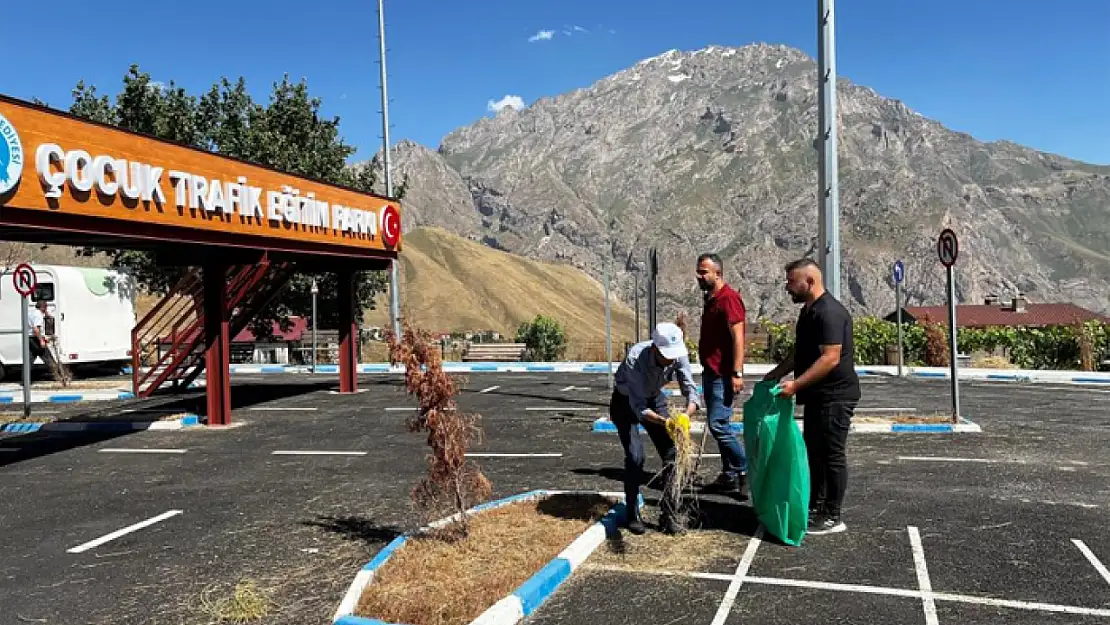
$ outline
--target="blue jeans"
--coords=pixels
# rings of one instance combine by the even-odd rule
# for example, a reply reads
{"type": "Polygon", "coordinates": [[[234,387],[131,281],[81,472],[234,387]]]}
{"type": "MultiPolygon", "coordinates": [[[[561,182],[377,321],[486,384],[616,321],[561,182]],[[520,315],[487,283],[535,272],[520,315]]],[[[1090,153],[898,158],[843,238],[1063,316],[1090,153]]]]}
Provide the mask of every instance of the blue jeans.
{"type": "Polygon", "coordinates": [[[702,376],[704,394],[707,406],[707,419],[710,432],[718,444],[722,462],[722,472],[733,479],[746,472],[746,455],[742,445],[731,429],[732,407],[734,396],[731,381],[721,378],[706,366],[702,376]]]}

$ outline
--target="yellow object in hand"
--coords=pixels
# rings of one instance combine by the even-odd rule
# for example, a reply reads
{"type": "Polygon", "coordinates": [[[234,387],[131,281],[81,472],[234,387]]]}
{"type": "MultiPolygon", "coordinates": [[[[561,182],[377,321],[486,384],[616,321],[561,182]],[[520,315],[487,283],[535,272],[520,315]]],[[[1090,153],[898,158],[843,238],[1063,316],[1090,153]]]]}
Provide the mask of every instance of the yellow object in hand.
{"type": "Polygon", "coordinates": [[[690,426],[689,416],[684,413],[679,413],[679,414],[667,420],[667,427],[668,433],[673,439],[677,437],[679,433],[685,436],[689,436],[690,426]]]}

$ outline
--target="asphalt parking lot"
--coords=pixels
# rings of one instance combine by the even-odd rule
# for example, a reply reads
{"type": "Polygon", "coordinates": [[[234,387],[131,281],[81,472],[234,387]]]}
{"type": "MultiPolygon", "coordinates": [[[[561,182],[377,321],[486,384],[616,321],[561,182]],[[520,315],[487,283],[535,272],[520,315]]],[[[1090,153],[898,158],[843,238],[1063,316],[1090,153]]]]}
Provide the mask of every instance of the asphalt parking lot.
{"type": "MultiPolygon", "coordinates": [[[[397,534],[417,525],[407,495],[426,469],[424,436],[407,432],[403,423],[414,402],[404,394],[399,376],[361,376],[361,394],[336,396],[331,379],[271,375],[233,379],[236,428],[87,436],[40,433],[0,437],[0,623],[207,623],[215,620],[212,604],[240,582],[253,581],[269,600],[264,623],[327,623],[356,570],[397,534]]],[[[1110,504],[1110,389],[970,383],[963,385],[964,415],[984,427],[981,434],[860,434],[850,437],[850,481],[843,534],[809,538],[797,549],[754,538],[755,523],[730,523],[742,540],[724,561],[703,571],[616,570],[589,562],[528,621],[532,623],[643,623],[742,623],[1110,623],[1110,549],[1104,539],[1110,504]]],[[[615,435],[590,432],[591,421],[607,412],[606,377],[577,374],[471,374],[460,405],[483,416],[485,440],[473,451],[501,497],[540,487],[620,490],[621,454],[615,435]]],[[[861,408],[944,412],[949,402],[946,382],[868,379],[861,408]]],[[[745,503],[721,499],[707,504],[722,525],[751,516],[745,503]]],[[[96,407],[98,415],[115,417],[144,404],[125,402],[96,407]]],[[[194,394],[155,409],[180,409],[201,397],[194,394]]],[[[718,460],[706,458],[702,474],[712,479],[718,460]]],[[[659,466],[649,450],[649,470],[659,466]]]]}

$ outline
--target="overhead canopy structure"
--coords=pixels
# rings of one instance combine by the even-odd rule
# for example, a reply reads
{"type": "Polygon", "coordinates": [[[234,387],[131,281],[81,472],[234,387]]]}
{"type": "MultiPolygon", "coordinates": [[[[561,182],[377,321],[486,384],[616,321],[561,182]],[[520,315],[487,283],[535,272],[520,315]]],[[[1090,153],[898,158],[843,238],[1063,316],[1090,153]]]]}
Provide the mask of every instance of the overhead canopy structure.
{"type": "MultiPolygon", "coordinates": [[[[229,292],[228,269],[234,265],[279,263],[303,271],[339,273],[341,351],[340,374],[342,391],[355,391],[356,343],[354,279],[355,271],[387,269],[401,250],[401,209],[395,199],[285,173],[261,166],[85,120],[68,114],[0,95],[0,236],[1,240],[153,251],[160,262],[203,268],[203,331],[209,402],[209,422],[226,423],[230,412],[228,380],[228,319],[232,312],[247,308],[248,294],[229,292]]],[[[235,288],[248,289],[261,279],[237,283],[235,288]]]]}

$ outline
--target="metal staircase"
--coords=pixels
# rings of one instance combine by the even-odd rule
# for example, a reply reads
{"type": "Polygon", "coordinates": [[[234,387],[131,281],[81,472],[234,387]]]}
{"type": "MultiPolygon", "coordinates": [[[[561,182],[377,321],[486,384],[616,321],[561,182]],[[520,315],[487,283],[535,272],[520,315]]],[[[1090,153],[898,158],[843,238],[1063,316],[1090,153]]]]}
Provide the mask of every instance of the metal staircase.
{"type": "MultiPolygon", "coordinates": [[[[160,302],[138,322],[132,332],[132,370],[134,395],[147,398],[167,384],[178,390],[187,388],[204,370],[205,341],[204,288],[201,270],[192,270],[186,274],[160,302]]],[[[295,271],[290,263],[273,263],[266,259],[256,264],[229,267],[225,284],[229,313],[229,341],[235,336],[284,289],[295,271]]]]}

